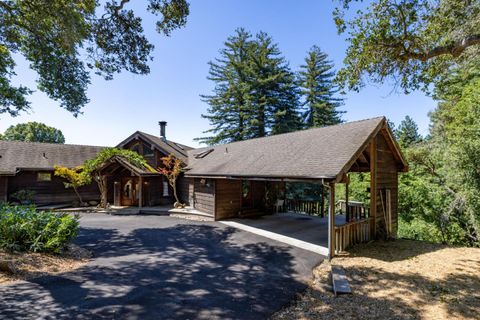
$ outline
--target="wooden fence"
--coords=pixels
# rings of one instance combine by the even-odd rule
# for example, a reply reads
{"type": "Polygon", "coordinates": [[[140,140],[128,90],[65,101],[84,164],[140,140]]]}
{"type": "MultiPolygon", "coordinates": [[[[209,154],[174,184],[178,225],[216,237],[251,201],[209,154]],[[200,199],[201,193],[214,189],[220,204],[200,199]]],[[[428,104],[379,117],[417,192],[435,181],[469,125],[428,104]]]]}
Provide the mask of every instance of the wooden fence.
{"type": "Polygon", "coordinates": [[[335,226],[335,253],[339,253],[344,251],[348,248],[356,244],[370,241],[371,237],[371,231],[373,220],[372,218],[369,218],[361,220],[352,222],[343,225],[335,226]]]}
{"type": "Polygon", "coordinates": [[[341,213],[346,215],[346,222],[349,222],[361,220],[368,218],[370,215],[370,207],[363,203],[364,202],[352,201],[348,202],[348,207],[345,200],[340,200],[336,202],[337,211],[341,213]]]}
{"type": "Polygon", "coordinates": [[[316,215],[322,217],[324,217],[325,212],[322,212],[322,210],[321,201],[310,201],[304,200],[286,199],[284,205],[284,211],[289,211],[299,213],[305,213],[311,215],[316,215]]]}

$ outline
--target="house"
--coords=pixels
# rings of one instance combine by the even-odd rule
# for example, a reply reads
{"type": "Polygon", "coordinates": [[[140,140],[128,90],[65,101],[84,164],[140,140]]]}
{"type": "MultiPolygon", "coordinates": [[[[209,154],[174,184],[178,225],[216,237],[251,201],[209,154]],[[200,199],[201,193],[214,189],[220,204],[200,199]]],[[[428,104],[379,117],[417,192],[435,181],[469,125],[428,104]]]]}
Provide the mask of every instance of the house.
{"type": "MultiPolygon", "coordinates": [[[[329,192],[328,227],[330,256],[353,244],[375,238],[396,237],[398,216],[398,173],[408,171],[408,166],[384,116],[370,119],[317,128],[197,149],[167,140],[165,132],[166,122],[160,122],[160,137],[137,131],[116,146],[120,148],[129,149],[142,155],[153,169],[161,166],[161,158],[171,153],[185,164],[185,171],[177,183],[177,191],[181,200],[197,211],[215,220],[256,216],[274,212],[285,198],[286,184],[295,182],[312,183],[329,192]],[[348,201],[349,173],[370,173],[370,211],[342,225],[335,226],[335,196],[335,185],[341,183],[346,185],[345,202],[347,217],[358,209],[358,204],[350,205],[348,201]]],[[[0,200],[11,200],[12,193],[22,189],[36,190],[35,200],[37,204],[71,202],[76,198],[71,190],[65,190],[61,180],[52,175],[54,165],[74,167],[95,156],[103,147],[14,142],[1,141],[0,146],[0,200]]],[[[104,177],[109,189],[107,197],[109,203],[120,206],[153,206],[174,203],[167,182],[163,176],[154,170],[136,167],[120,157],[113,157],[100,169],[100,175],[104,177]]],[[[91,185],[80,190],[86,200],[98,199],[97,186],[91,185]]],[[[322,199],[322,207],[327,202],[322,199]]]]}
{"type": "MultiPolygon", "coordinates": [[[[94,158],[104,147],[79,145],[39,143],[12,141],[0,141],[0,201],[14,201],[13,194],[20,190],[31,190],[35,192],[33,201],[38,205],[70,203],[78,201],[74,192],[64,187],[64,179],[54,176],[54,166],[58,165],[72,168],[83,164],[86,160],[94,158]]],[[[120,158],[114,157],[102,169],[102,174],[106,176],[109,190],[108,199],[109,203],[121,206],[151,206],[171,203],[172,199],[168,184],[161,174],[133,166],[120,158]]],[[[120,143],[116,147],[135,151],[144,156],[150,166],[156,168],[160,165],[162,157],[172,154],[183,161],[187,162],[187,151],[192,148],[166,139],[166,121],[160,123],[160,137],[138,131],[128,137],[120,143]]],[[[93,184],[81,187],[79,191],[84,201],[98,201],[99,193],[97,185],[93,184]]]]}
{"type": "Polygon", "coordinates": [[[329,190],[329,204],[335,203],[335,183],[345,183],[347,192],[346,197],[348,203],[348,174],[356,172],[370,173],[370,213],[368,218],[341,228],[335,228],[334,217],[334,205],[329,206],[329,235],[331,255],[350,245],[353,241],[384,237],[395,237],[397,230],[398,210],[398,173],[407,171],[408,167],[399,147],[392,134],[384,117],[365,120],[265,137],[188,151],[188,165],[185,176],[188,180],[189,188],[188,198],[195,208],[207,213],[216,220],[247,216],[272,211],[277,201],[283,197],[286,182],[307,182],[316,183],[329,190]]]}

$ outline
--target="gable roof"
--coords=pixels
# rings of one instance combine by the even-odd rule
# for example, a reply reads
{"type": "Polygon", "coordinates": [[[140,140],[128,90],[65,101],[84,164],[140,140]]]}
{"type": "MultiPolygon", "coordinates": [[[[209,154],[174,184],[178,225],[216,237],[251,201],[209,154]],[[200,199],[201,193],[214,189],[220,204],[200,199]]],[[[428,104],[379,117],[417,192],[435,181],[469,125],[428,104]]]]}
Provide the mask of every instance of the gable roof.
{"type": "Polygon", "coordinates": [[[95,146],[61,144],[30,142],[14,141],[0,141],[0,175],[15,175],[18,170],[53,170],[54,166],[58,165],[72,168],[83,164],[85,160],[93,158],[105,147],[95,146]]]}
{"type": "MultiPolygon", "coordinates": [[[[374,136],[383,128],[388,128],[385,117],[378,117],[370,119],[311,129],[226,144],[213,147],[192,150],[188,152],[188,164],[186,176],[195,177],[236,177],[302,179],[337,179],[354,163],[359,152],[363,151],[374,136]]],[[[406,162],[391,134],[387,134],[392,143],[393,150],[402,166],[406,169],[406,162]]]]}
{"type": "Polygon", "coordinates": [[[162,174],[157,171],[149,165],[145,166],[138,166],[122,157],[117,155],[114,155],[104,163],[102,167],[98,170],[100,171],[104,170],[108,168],[113,165],[118,165],[124,168],[130,170],[134,174],[140,176],[157,176],[162,174]]]}
{"type": "Polygon", "coordinates": [[[149,143],[158,150],[166,154],[172,154],[176,157],[181,160],[185,163],[187,163],[188,154],[187,153],[188,151],[194,149],[185,145],[168,140],[164,139],[160,137],[145,133],[140,131],[137,131],[128,137],[123,141],[116,146],[119,147],[123,147],[131,141],[140,138],[149,143]]]}

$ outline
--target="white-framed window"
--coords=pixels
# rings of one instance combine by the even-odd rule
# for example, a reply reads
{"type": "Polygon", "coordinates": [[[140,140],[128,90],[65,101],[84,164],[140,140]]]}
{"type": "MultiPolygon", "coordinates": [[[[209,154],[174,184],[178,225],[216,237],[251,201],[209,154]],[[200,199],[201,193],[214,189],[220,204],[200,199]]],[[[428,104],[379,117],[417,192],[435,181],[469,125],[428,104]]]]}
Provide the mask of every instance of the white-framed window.
{"type": "Polygon", "coordinates": [[[37,172],[37,181],[40,182],[48,182],[52,180],[52,174],[49,172],[37,172]]]}
{"type": "Polygon", "coordinates": [[[164,197],[168,197],[169,195],[169,185],[167,181],[163,181],[163,195],[164,197]]]}

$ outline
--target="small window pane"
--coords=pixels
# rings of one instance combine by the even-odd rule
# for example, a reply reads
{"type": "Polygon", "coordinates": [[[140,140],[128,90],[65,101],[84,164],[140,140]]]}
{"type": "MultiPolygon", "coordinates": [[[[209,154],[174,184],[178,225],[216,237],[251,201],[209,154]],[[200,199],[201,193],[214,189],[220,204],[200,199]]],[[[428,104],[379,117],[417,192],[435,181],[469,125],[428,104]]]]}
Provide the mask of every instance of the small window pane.
{"type": "Polygon", "coordinates": [[[144,143],[143,148],[143,155],[146,156],[153,156],[154,154],[152,149],[146,145],[144,143]]]}
{"type": "Polygon", "coordinates": [[[47,172],[38,172],[37,175],[37,181],[51,181],[52,178],[51,173],[47,172]]]}

